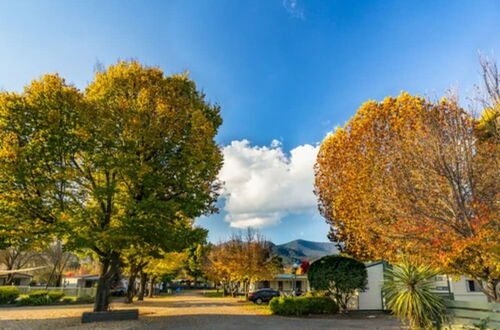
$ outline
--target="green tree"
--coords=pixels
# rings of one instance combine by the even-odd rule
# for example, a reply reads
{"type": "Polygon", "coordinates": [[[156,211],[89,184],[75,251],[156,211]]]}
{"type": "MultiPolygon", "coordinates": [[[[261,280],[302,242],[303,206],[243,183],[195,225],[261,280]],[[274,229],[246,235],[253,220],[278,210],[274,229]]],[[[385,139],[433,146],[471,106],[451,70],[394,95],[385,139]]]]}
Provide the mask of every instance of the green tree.
{"type": "Polygon", "coordinates": [[[203,269],[204,264],[206,264],[208,255],[213,247],[211,244],[206,244],[206,242],[202,242],[204,243],[199,243],[193,246],[188,249],[188,255],[185,266],[188,275],[192,277],[196,283],[200,279],[204,279],[205,275],[203,269]]]}
{"type": "Polygon", "coordinates": [[[206,241],[207,230],[193,226],[193,220],[186,218],[179,218],[175,224],[173,224],[165,230],[158,230],[162,235],[155,240],[151,241],[149,237],[145,240],[138,237],[130,247],[124,251],[123,256],[129,278],[128,281],[127,302],[131,303],[136,294],[135,289],[136,278],[140,277],[139,287],[139,291],[137,292],[138,300],[143,300],[146,290],[147,279],[153,276],[157,277],[159,275],[146,269],[158,269],[154,265],[164,259],[164,255],[173,252],[180,252],[195,244],[206,241]]]}
{"type": "Polygon", "coordinates": [[[29,85],[22,94],[4,92],[0,94],[0,190],[0,210],[3,221],[2,233],[21,233],[28,229],[34,235],[54,234],[67,242],[67,246],[76,250],[90,250],[99,261],[101,266],[94,311],[107,311],[110,286],[122,262],[122,253],[133,245],[157,244],[168,232],[170,241],[186,218],[192,219],[200,215],[216,211],[213,205],[217,197],[218,183],[216,178],[222,162],[222,155],[214,139],[221,121],[218,107],[208,104],[193,82],[185,75],[166,77],[160,69],[143,66],[136,62],[120,62],[103,72],[98,72],[84,93],[69,85],[57,75],[47,75],[29,85]]]}
{"type": "Polygon", "coordinates": [[[411,329],[429,329],[434,328],[433,322],[443,323],[445,307],[441,298],[432,292],[434,279],[440,272],[429,265],[411,263],[408,259],[404,259],[403,262],[386,271],[386,276],[383,289],[384,295],[387,300],[387,306],[396,316],[404,321],[408,321],[411,329]]]}
{"type": "Polygon", "coordinates": [[[154,285],[157,280],[160,280],[164,282],[168,282],[175,278],[183,268],[185,266],[188,256],[186,251],[181,252],[175,252],[163,253],[161,257],[153,260],[153,262],[151,262],[145,267],[144,271],[149,277],[149,297],[153,297],[153,291],[154,285]]]}
{"type": "Polygon", "coordinates": [[[348,303],[351,297],[359,290],[365,289],[367,282],[367,273],[365,265],[363,263],[348,257],[332,255],[333,256],[326,256],[313,262],[310,266],[307,274],[310,285],[316,290],[328,290],[343,310],[347,309],[348,303]]]}

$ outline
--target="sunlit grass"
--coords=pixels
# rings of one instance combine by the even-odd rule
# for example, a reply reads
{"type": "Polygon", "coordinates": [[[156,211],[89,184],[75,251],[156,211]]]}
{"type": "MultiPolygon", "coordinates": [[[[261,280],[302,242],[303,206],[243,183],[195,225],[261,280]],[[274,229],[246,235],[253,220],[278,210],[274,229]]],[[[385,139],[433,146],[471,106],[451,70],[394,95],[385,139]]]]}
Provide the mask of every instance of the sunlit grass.
{"type": "Polygon", "coordinates": [[[271,315],[272,313],[270,309],[268,304],[263,304],[259,305],[251,303],[246,305],[245,304],[245,308],[258,311],[260,314],[267,315],[271,315]]]}

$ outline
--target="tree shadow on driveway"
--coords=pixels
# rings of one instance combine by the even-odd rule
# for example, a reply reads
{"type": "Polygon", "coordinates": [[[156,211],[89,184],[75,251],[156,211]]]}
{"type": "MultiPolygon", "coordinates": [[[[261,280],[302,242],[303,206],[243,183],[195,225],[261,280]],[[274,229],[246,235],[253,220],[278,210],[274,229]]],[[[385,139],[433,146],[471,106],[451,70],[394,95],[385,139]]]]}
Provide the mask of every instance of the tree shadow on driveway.
{"type": "Polygon", "coordinates": [[[231,330],[235,329],[242,330],[301,330],[334,329],[400,329],[398,322],[393,319],[365,319],[307,318],[285,317],[267,315],[210,314],[168,315],[162,316],[150,316],[141,314],[138,321],[119,321],[80,324],[81,317],[72,317],[37,319],[11,320],[0,320],[0,329],[126,329],[166,329],[189,330],[195,329],[206,330],[231,330]]]}

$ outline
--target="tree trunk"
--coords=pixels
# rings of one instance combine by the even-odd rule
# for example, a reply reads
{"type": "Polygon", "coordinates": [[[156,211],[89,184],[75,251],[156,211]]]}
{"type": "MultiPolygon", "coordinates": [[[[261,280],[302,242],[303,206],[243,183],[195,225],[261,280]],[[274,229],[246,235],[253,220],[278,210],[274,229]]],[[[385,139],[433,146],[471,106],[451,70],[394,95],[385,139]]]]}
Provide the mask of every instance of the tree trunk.
{"type": "Polygon", "coordinates": [[[149,284],[149,288],[148,297],[151,298],[154,296],[154,286],[156,278],[156,276],[152,276],[150,279],[149,284]]]}
{"type": "Polygon", "coordinates": [[[55,286],[58,287],[62,287],[62,274],[59,273],[56,278],[56,282],[55,286]]]}
{"type": "Polygon", "coordinates": [[[135,295],[136,291],[136,287],[135,282],[136,284],[137,273],[133,270],[135,269],[131,269],[131,273],[129,274],[128,283],[126,301],[124,302],[128,303],[132,303],[133,302],[133,298],[135,295]]]}
{"type": "Polygon", "coordinates": [[[8,274],[5,282],[5,285],[13,285],[13,278],[14,274],[12,273],[10,274],[8,274]]]}
{"type": "Polygon", "coordinates": [[[139,301],[143,301],[144,299],[146,289],[147,281],[147,274],[143,272],[141,272],[140,279],[140,285],[139,289],[138,298],[139,301]]]}
{"type": "Polygon", "coordinates": [[[499,303],[500,301],[500,286],[498,281],[493,279],[488,279],[487,283],[486,284],[485,293],[487,294],[488,302],[495,303],[499,303]]]}
{"type": "Polygon", "coordinates": [[[100,258],[101,266],[98,283],[95,300],[94,308],[94,312],[100,312],[109,310],[109,295],[111,286],[111,282],[114,276],[118,270],[119,260],[119,255],[115,252],[111,252],[108,256],[100,258]]]}
{"type": "Polygon", "coordinates": [[[223,297],[227,296],[227,286],[225,281],[223,282],[222,283],[222,292],[223,290],[222,295],[223,297]]]}

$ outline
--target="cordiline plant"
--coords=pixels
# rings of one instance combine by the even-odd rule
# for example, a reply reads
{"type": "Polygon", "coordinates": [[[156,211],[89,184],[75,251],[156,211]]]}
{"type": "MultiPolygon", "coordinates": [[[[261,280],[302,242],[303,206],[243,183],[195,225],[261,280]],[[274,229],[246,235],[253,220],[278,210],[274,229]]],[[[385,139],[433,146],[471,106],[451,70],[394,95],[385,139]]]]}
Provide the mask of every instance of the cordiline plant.
{"type": "Polygon", "coordinates": [[[433,286],[433,278],[439,274],[439,270],[429,265],[417,264],[405,258],[401,263],[386,271],[386,277],[383,288],[385,297],[387,301],[387,307],[400,319],[404,322],[408,322],[411,329],[428,329],[433,328],[433,321],[439,324],[444,321],[444,315],[445,307],[442,298],[432,292],[433,286]]]}

